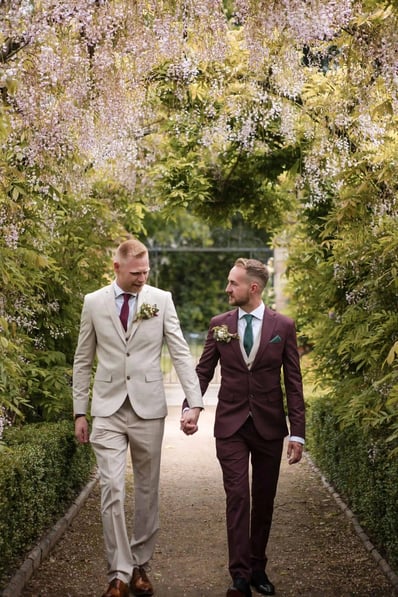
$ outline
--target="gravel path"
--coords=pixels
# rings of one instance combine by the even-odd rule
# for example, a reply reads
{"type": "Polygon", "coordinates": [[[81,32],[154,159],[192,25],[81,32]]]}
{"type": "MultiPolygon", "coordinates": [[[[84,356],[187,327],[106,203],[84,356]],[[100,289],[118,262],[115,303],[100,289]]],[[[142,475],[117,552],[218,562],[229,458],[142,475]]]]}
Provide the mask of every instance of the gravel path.
{"type": "MultiPolygon", "coordinates": [[[[219,466],[216,459],[212,429],[214,417],[214,406],[207,406],[201,417],[199,431],[195,436],[187,437],[179,430],[179,406],[170,406],[167,421],[163,452],[161,487],[161,529],[150,575],[154,583],[157,597],[224,597],[230,581],[227,570],[227,561],[224,510],[224,497],[219,466]]],[[[374,558],[364,546],[351,521],[342,510],[306,458],[301,463],[290,467],[283,461],[268,555],[269,559],[268,574],[276,586],[277,596],[337,597],[389,597],[398,594],[394,588],[395,579],[387,578],[374,558]]],[[[20,594],[24,597],[91,597],[100,596],[106,587],[105,566],[99,510],[99,490],[97,484],[71,525],[20,594]]],[[[131,472],[129,468],[128,483],[128,496],[133,493],[131,472]]]]}

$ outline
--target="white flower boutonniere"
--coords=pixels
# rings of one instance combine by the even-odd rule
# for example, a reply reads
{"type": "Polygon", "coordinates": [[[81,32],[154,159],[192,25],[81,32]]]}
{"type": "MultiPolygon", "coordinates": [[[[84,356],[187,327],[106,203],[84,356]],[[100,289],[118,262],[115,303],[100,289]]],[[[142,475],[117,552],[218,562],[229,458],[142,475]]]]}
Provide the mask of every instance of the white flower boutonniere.
{"type": "Polygon", "coordinates": [[[158,315],[159,309],[155,303],[155,305],[151,305],[147,303],[143,303],[137,313],[135,317],[134,321],[141,320],[149,319],[158,315]]]}
{"type": "Polygon", "coordinates": [[[220,326],[216,326],[212,328],[213,333],[213,337],[216,341],[229,343],[232,339],[239,339],[239,337],[237,333],[230,333],[226,324],[220,326]]]}

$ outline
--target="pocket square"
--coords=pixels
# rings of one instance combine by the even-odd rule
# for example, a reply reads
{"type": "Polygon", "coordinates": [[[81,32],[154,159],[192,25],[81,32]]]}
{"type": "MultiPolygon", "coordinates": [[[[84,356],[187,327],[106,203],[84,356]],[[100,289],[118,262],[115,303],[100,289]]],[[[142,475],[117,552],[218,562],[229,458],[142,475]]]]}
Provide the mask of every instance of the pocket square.
{"type": "Polygon", "coordinates": [[[278,335],[274,336],[270,341],[270,343],[277,343],[281,342],[281,337],[278,335]]]}

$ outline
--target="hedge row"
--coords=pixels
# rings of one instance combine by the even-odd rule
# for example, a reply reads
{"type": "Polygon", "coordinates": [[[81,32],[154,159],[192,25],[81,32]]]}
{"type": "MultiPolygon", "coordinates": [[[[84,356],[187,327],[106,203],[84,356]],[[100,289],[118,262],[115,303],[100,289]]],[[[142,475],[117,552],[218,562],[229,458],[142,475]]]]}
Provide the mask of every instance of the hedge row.
{"type": "Polygon", "coordinates": [[[0,579],[4,580],[27,552],[31,550],[41,536],[65,511],[87,481],[94,467],[94,456],[90,447],[77,445],[74,436],[73,424],[69,420],[56,423],[42,423],[27,425],[20,429],[13,428],[6,431],[3,438],[5,446],[1,452],[0,467],[0,579]]]}
{"type": "Polygon", "coordinates": [[[386,442],[386,435],[379,429],[373,435],[364,431],[359,420],[355,425],[341,426],[334,410],[332,401],[324,397],[316,400],[311,404],[309,416],[309,449],[314,460],[325,476],[347,503],[374,544],[389,562],[392,568],[398,571],[398,459],[390,453],[397,447],[386,442]]]}

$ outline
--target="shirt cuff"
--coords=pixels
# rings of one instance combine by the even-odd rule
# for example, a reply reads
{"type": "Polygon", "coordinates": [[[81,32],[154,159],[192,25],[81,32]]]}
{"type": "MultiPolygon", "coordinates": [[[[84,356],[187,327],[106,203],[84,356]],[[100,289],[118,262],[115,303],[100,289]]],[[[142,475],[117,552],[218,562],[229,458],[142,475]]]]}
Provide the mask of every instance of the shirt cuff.
{"type": "Polygon", "coordinates": [[[290,441],[291,441],[299,443],[304,445],[305,443],[305,439],[298,436],[290,436],[289,442],[290,441]]]}

